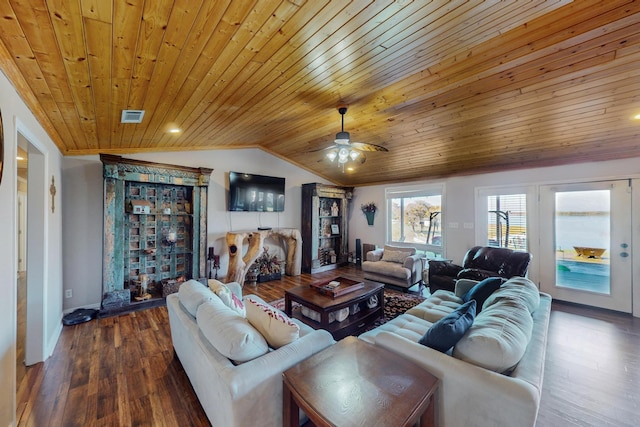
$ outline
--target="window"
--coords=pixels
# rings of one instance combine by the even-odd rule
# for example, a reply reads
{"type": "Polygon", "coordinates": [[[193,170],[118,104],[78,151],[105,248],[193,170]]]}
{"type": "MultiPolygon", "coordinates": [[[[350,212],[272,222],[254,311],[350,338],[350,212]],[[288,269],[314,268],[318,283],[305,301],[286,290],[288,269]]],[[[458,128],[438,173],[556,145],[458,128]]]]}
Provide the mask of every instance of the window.
{"type": "Polygon", "coordinates": [[[494,188],[479,190],[477,211],[478,219],[477,240],[478,244],[496,247],[502,247],[522,251],[527,251],[529,246],[528,237],[529,233],[528,226],[528,203],[530,190],[521,188],[516,189],[494,188]]]}
{"type": "Polygon", "coordinates": [[[442,244],[443,240],[442,231],[442,186],[418,188],[417,187],[386,189],[387,208],[388,216],[387,239],[390,243],[416,247],[433,255],[441,255],[443,251],[442,244]]]}
{"type": "Polygon", "coordinates": [[[503,247],[523,251],[527,251],[527,233],[526,194],[513,194],[509,195],[495,195],[487,197],[488,209],[488,227],[487,246],[503,247]]]}

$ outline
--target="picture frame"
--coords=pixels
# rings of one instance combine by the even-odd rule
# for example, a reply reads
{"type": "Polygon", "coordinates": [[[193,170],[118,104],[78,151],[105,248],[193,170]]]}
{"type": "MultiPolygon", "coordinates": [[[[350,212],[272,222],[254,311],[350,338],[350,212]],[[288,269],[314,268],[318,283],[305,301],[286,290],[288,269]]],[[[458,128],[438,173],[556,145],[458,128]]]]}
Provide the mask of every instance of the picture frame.
{"type": "Polygon", "coordinates": [[[339,234],[339,225],[337,224],[332,224],[331,227],[332,234],[339,234]]]}

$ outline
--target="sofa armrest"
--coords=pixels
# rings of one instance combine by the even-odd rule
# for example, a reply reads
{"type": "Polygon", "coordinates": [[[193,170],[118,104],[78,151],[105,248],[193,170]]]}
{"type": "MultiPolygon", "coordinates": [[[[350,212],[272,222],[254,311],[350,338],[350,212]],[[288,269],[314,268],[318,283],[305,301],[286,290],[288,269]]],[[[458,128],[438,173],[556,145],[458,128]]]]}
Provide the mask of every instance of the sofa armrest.
{"type": "Polygon", "coordinates": [[[449,261],[429,260],[429,276],[435,276],[433,275],[456,277],[461,270],[463,269],[462,266],[456,265],[449,261]]]}
{"type": "Polygon", "coordinates": [[[384,252],[384,248],[378,248],[372,251],[368,251],[366,254],[366,261],[369,261],[376,262],[381,260],[384,252]]]}
{"type": "Polygon", "coordinates": [[[541,384],[537,387],[525,381],[494,372],[460,360],[395,334],[383,331],[376,336],[376,344],[412,361],[437,377],[441,380],[438,396],[440,425],[454,426],[473,425],[535,426],[539,405],[541,384]]]}
{"type": "Polygon", "coordinates": [[[422,279],[423,262],[420,255],[416,254],[407,257],[404,262],[403,266],[411,271],[411,276],[413,284],[414,283],[422,279]]]}
{"type": "Polygon", "coordinates": [[[295,341],[248,362],[235,366],[226,366],[220,374],[228,386],[233,399],[246,395],[258,385],[265,381],[271,381],[282,382],[281,375],[284,371],[336,342],[327,330],[316,330],[301,337],[295,341]]]}
{"type": "Polygon", "coordinates": [[[468,268],[466,269],[462,269],[457,275],[457,279],[468,279],[477,281],[481,281],[487,278],[492,277],[501,277],[498,272],[492,271],[476,268],[468,268]]]}

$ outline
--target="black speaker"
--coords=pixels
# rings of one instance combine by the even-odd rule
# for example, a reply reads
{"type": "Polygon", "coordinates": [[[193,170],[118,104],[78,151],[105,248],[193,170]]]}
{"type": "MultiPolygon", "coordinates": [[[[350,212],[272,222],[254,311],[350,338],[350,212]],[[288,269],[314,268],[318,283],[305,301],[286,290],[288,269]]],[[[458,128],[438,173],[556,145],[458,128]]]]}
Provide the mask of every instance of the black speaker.
{"type": "Polygon", "coordinates": [[[361,265],[362,263],[362,254],[361,239],[356,239],[356,265],[361,265]]]}

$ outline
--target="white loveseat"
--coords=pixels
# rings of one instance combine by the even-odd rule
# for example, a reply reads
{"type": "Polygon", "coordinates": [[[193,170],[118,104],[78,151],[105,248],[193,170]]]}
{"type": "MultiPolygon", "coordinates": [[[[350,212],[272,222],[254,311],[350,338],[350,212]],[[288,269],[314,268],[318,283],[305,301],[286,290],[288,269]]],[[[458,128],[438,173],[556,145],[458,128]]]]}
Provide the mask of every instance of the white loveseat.
{"type": "MultiPolygon", "coordinates": [[[[265,343],[250,333],[246,333],[251,327],[245,319],[235,319],[231,309],[225,305],[219,297],[199,282],[192,280],[183,284],[178,293],[167,296],[167,306],[174,349],[212,426],[217,427],[241,427],[253,425],[281,427],[282,423],[282,372],[334,343],[332,336],[326,331],[313,329],[294,319],[300,330],[298,339],[277,349],[267,349],[266,354],[240,363],[232,361],[220,352],[237,354],[240,359],[265,343]],[[241,339],[234,339],[236,334],[242,334],[241,339]],[[233,324],[226,323],[229,318],[233,324]]],[[[241,287],[236,283],[231,283],[226,285],[236,296],[241,297],[241,287]]],[[[264,303],[258,296],[247,296],[259,302],[264,303]]]]}
{"type": "Polygon", "coordinates": [[[440,427],[473,426],[477,427],[502,426],[514,427],[535,425],[541,396],[551,299],[549,295],[538,292],[534,284],[526,278],[517,277],[509,280],[486,300],[472,326],[450,352],[444,353],[418,343],[427,330],[439,319],[452,312],[464,302],[461,298],[476,282],[460,280],[454,292],[442,290],[436,291],[430,298],[393,320],[359,336],[359,338],[388,349],[420,365],[441,380],[438,405],[440,427]],[[516,311],[530,313],[531,320],[509,312],[512,308],[516,311]],[[488,318],[497,310],[504,310],[502,319],[488,318]],[[476,361],[468,354],[469,349],[476,349],[480,360],[476,361]],[[490,347],[488,351],[478,350],[478,345],[490,347]],[[502,308],[486,308],[491,304],[500,304],[502,308]],[[513,368],[513,357],[520,359],[513,368]],[[505,367],[511,367],[505,372],[499,372],[505,367]],[[459,346],[467,351],[456,351],[459,346]],[[484,363],[492,369],[482,367],[484,363]]]}
{"type": "Polygon", "coordinates": [[[366,260],[361,264],[365,279],[376,281],[400,287],[407,290],[422,280],[423,263],[415,248],[386,245],[382,248],[378,248],[372,251],[366,252],[366,260]]]}

